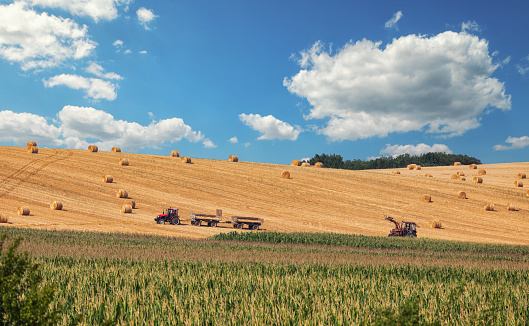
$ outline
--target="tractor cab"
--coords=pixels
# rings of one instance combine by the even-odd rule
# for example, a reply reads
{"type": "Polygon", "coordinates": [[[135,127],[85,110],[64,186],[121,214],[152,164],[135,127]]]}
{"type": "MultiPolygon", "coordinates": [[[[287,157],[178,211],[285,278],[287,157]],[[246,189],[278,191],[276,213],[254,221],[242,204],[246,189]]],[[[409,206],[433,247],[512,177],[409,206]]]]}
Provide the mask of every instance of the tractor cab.
{"type": "Polygon", "coordinates": [[[410,222],[402,221],[400,224],[391,217],[386,216],[385,219],[395,224],[396,227],[390,231],[389,237],[399,236],[402,237],[406,236],[411,237],[417,237],[417,224],[414,222],[410,222]]]}
{"type": "Polygon", "coordinates": [[[169,222],[174,225],[180,224],[180,222],[177,208],[167,208],[167,212],[163,211],[163,213],[157,216],[154,220],[159,224],[165,224],[165,222],[169,222]]]}

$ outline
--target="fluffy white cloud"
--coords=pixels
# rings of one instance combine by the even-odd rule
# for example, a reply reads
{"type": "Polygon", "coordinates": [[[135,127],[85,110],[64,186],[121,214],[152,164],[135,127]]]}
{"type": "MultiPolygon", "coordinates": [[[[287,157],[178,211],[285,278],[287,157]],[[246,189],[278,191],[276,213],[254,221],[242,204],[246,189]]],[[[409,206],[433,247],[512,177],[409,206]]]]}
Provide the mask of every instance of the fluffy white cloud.
{"type": "Polygon", "coordinates": [[[89,37],[87,33],[87,26],[81,26],[69,19],[65,19],[44,13],[38,13],[30,8],[23,2],[16,2],[9,5],[0,6],[0,57],[8,61],[19,63],[23,70],[38,69],[57,66],[69,59],[79,59],[89,56],[97,45],[89,37]]]}
{"type": "Polygon", "coordinates": [[[478,24],[474,21],[463,22],[461,28],[462,32],[480,32],[480,28],[478,24]]]}
{"type": "Polygon", "coordinates": [[[50,8],[58,8],[67,11],[76,16],[86,16],[90,17],[97,22],[100,20],[114,20],[118,15],[117,6],[125,6],[125,9],[133,0],[28,0],[33,5],[50,8]]]}
{"type": "Polygon", "coordinates": [[[205,148],[216,148],[217,146],[209,139],[204,139],[203,142],[202,142],[205,148]]]}
{"type": "Polygon", "coordinates": [[[121,40],[116,40],[113,44],[113,46],[117,48],[118,49],[123,48],[124,42],[121,40]]]}
{"type": "Polygon", "coordinates": [[[233,144],[239,143],[238,142],[238,138],[234,136],[235,137],[232,137],[227,141],[233,144]]]}
{"type": "Polygon", "coordinates": [[[488,53],[488,41],[466,33],[445,32],[431,37],[410,35],[395,39],[382,50],[380,43],[364,40],[347,44],[334,55],[324,50],[319,41],[310,50],[301,52],[299,63],[302,69],[293,77],[284,79],[284,84],[290,92],[307,99],[312,107],[306,119],[329,119],[327,125],[319,131],[333,141],[352,140],[377,136],[383,137],[392,132],[406,132],[414,130],[423,130],[443,136],[456,136],[479,126],[479,119],[485,109],[496,108],[507,110],[511,108],[510,95],[505,94],[504,84],[491,76],[497,67],[488,53]]]}
{"type": "Polygon", "coordinates": [[[53,125],[49,124],[45,118],[31,113],[16,113],[8,110],[0,111],[0,141],[12,141],[14,144],[22,146],[26,144],[29,139],[36,141],[39,144],[48,144],[58,146],[62,144],[62,140],[59,140],[60,133],[59,129],[53,125]]]}
{"type": "Polygon", "coordinates": [[[148,28],[148,23],[149,23],[157,17],[152,10],[147,9],[143,7],[137,10],[137,16],[139,21],[141,25],[143,25],[146,30],[150,30],[149,26],[148,28]]]}
{"type": "Polygon", "coordinates": [[[92,62],[85,70],[85,71],[94,75],[101,78],[108,79],[117,80],[121,80],[124,78],[119,75],[115,73],[112,72],[108,73],[104,73],[104,68],[100,65],[96,63],[92,62]]]}
{"type": "Polygon", "coordinates": [[[239,115],[240,120],[248,126],[255,130],[260,132],[261,136],[257,139],[262,140],[271,140],[275,139],[286,140],[296,140],[302,130],[298,127],[295,127],[274,117],[271,115],[265,116],[263,117],[258,114],[243,114],[245,113],[239,115]]]}
{"type": "Polygon", "coordinates": [[[529,146],[529,137],[527,136],[524,136],[520,137],[508,137],[506,141],[505,142],[511,145],[507,146],[508,145],[497,145],[493,146],[493,149],[497,151],[504,150],[506,150],[521,149],[529,146]]]}
{"type": "Polygon", "coordinates": [[[389,29],[396,28],[398,31],[397,23],[402,17],[403,15],[401,11],[399,11],[394,14],[394,15],[390,20],[385,23],[385,28],[389,29]]]}
{"type": "Polygon", "coordinates": [[[422,143],[415,145],[393,145],[387,144],[385,148],[380,151],[380,154],[385,155],[389,155],[395,157],[405,154],[416,155],[421,155],[427,153],[434,152],[440,152],[449,154],[453,153],[447,145],[441,144],[435,144],[431,146],[422,143]]]}
{"type": "Polygon", "coordinates": [[[116,85],[112,84],[111,82],[96,78],[86,78],[78,75],[62,74],[60,75],[54,76],[48,79],[43,80],[45,87],[64,86],[77,90],[81,89],[85,91],[87,97],[89,97],[95,100],[103,99],[111,101],[115,100],[117,96],[116,91],[116,85]]]}

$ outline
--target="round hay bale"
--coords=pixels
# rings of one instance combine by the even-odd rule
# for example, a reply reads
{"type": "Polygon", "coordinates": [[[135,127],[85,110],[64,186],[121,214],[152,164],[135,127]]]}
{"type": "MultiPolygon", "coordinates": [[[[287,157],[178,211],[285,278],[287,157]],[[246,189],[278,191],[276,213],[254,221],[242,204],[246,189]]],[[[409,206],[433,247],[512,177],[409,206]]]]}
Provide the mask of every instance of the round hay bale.
{"type": "Polygon", "coordinates": [[[526,196],[529,197],[529,189],[526,193],[526,196]]]}
{"type": "Polygon", "coordinates": [[[462,181],[466,181],[466,178],[464,177],[460,177],[461,182],[462,181]]]}
{"type": "Polygon", "coordinates": [[[112,183],[113,181],[113,177],[109,175],[104,175],[102,178],[102,182],[105,183],[112,183]]]}
{"type": "Polygon", "coordinates": [[[517,207],[513,204],[508,203],[507,206],[508,211],[518,211],[517,207]]]}
{"type": "Polygon", "coordinates": [[[172,150],[171,153],[171,155],[169,156],[174,157],[180,157],[180,154],[178,150],[172,150]]]}
{"type": "Polygon", "coordinates": [[[478,175],[486,175],[486,170],[482,169],[478,171],[478,175]]]}
{"type": "Polygon", "coordinates": [[[414,170],[421,170],[422,169],[420,165],[415,165],[414,170]]]}
{"type": "Polygon", "coordinates": [[[407,164],[407,169],[410,170],[414,170],[416,166],[416,164],[409,164],[408,166],[407,164]]]}
{"type": "Polygon", "coordinates": [[[191,163],[191,158],[186,156],[185,157],[181,157],[181,162],[184,163],[191,163]]]}
{"type": "Polygon", "coordinates": [[[521,181],[515,181],[514,183],[515,187],[523,187],[523,182],[521,181]]]}
{"type": "Polygon", "coordinates": [[[8,218],[6,214],[5,213],[1,213],[3,214],[0,214],[0,223],[6,223],[8,222],[8,218]]]}
{"type": "Polygon", "coordinates": [[[467,193],[463,191],[459,191],[457,195],[457,198],[461,199],[465,199],[467,198],[466,194],[467,193]]]}
{"type": "Polygon", "coordinates": [[[483,183],[483,178],[479,177],[478,178],[477,176],[473,178],[473,182],[475,183],[479,183],[479,184],[483,183]]]}
{"type": "Polygon", "coordinates": [[[300,166],[301,164],[302,163],[298,160],[293,160],[291,163],[292,166],[300,166]]]}
{"type": "Polygon", "coordinates": [[[454,162],[454,166],[461,166],[461,162],[454,162]]]}
{"type": "Polygon", "coordinates": [[[116,192],[116,196],[119,198],[128,198],[128,194],[127,191],[123,190],[124,189],[120,189],[116,192]]]}
{"type": "Polygon", "coordinates": [[[494,203],[487,203],[484,208],[487,211],[494,211],[495,206],[494,203]]]}
{"type": "Polygon", "coordinates": [[[29,154],[30,153],[34,154],[38,153],[38,148],[36,146],[32,146],[27,148],[29,154]]]}
{"type": "Polygon", "coordinates": [[[475,164],[471,164],[470,166],[469,164],[469,169],[477,169],[477,165],[475,164]]]}
{"type": "Polygon", "coordinates": [[[30,213],[30,209],[28,207],[22,206],[17,208],[17,214],[20,215],[29,215],[30,213]]]}
{"type": "Polygon", "coordinates": [[[229,157],[229,161],[232,162],[238,162],[238,156],[234,155],[230,155],[229,157]]]}
{"type": "Polygon", "coordinates": [[[27,144],[27,146],[28,148],[32,146],[37,146],[37,143],[34,141],[29,141],[27,144]]]}
{"type": "Polygon", "coordinates": [[[55,210],[62,210],[63,206],[61,202],[56,201],[52,201],[50,204],[50,209],[55,210]]]}
{"type": "Polygon", "coordinates": [[[129,162],[127,158],[120,158],[119,165],[124,166],[128,166],[129,164],[129,162]]]}
{"type": "Polygon", "coordinates": [[[310,163],[306,162],[301,163],[301,166],[304,167],[310,167],[311,166],[310,163]]]}
{"type": "Polygon", "coordinates": [[[120,211],[122,213],[132,213],[132,207],[129,205],[125,205],[127,204],[123,205],[122,204],[120,211]]]}
{"type": "Polygon", "coordinates": [[[526,179],[526,174],[524,173],[518,173],[517,177],[520,179],[526,179]]]}
{"type": "Polygon", "coordinates": [[[130,199],[128,199],[124,201],[124,205],[130,205],[132,208],[133,210],[136,206],[135,201],[130,199]]]}
{"type": "Polygon", "coordinates": [[[442,226],[441,222],[435,221],[430,221],[429,223],[429,227],[432,228],[441,228],[442,226]]]}
{"type": "Polygon", "coordinates": [[[427,194],[425,194],[424,196],[423,194],[422,200],[426,202],[431,202],[431,196],[427,194]]]}
{"type": "Polygon", "coordinates": [[[314,165],[314,167],[319,168],[323,168],[323,163],[320,162],[316,162],[314,165]]]}
{"type": "Polygon", "coordinates": [[[392,174],[400,174],[400,172],[396,170],[392,171],[392,174]]]}
{"type": "Polygon", "coordinates": [[[88,151],[91,152],[98,152],[98,147],[95,145],[91,145],[88,147],[88,151]]]}
{"type": "Polygon", "coordinates": [[[459,176],[465,176],[465,173],[463,172],[457,172],[456,174],[459,176]]]}
{"type": "Polygon", "coordinates": [[[451,177],[452,180],[460,180],[460,176],[456,174],[453,174],[451,177]]]}
{"type": "Polygon", "coordinates": [[[121,152],[121,148],[117,147],[114,147],[110,150],[113,152],[121,152]]]}
{"type": "Polygon", "coordinates": [[[283,178],[290,179],[290,173],[287,171],[283,171],[281,175],[283,178]]]}

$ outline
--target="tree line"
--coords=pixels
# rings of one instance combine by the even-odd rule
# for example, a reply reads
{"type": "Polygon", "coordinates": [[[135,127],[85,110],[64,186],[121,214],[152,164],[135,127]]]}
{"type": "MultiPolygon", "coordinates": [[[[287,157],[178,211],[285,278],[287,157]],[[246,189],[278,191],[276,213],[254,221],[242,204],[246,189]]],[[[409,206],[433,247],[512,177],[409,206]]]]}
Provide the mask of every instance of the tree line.
{"type": "Polygon", "coordinates": [[[435,166],[445,166],[452,165],[456,162],[460,162],[462,165],[481,164],[479,159],[465,155],[459,154],[449,154],[437,152],[435,153],[431,152],[420,155],[413,155],[405,154],[395,157],[389,156],[385,156],[366,161],[358,159],[344,161],[342,155],[332,154],[317,154],[308,161],[312,166],[317,162],[322,162],[325,168],[347,169],[352,170],[379,169],[404,168],[411,164],[417,164],[424,167],[435,166]]]}

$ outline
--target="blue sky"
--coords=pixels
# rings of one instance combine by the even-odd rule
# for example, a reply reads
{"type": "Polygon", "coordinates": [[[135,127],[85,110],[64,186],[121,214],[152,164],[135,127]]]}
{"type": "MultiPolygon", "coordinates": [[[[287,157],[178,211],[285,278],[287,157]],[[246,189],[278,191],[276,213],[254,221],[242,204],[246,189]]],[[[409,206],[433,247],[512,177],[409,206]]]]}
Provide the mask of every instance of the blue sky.
{"type": "Polygon", "coordinates": [[[529,29],[525,20],[529,5],[526,1],[493,2],[489,1],[233,1],[36,0],[15,1],[0,0],[0,145],[23,146],[32,139],[41,147],[86,149],[89,144],[96,144],[104,151],[116,146],[127,152],[168,155],[173,148],[190,157],[225,159],[230,155],[238,155],[240,160],[287,164],[292,160],[310,157],[322,153],[342,155],[346,159],[365,159],[382,155],[419,154],[432,150],[474,156],[486,163],[527,161],[529,154],[529,29]]]}

